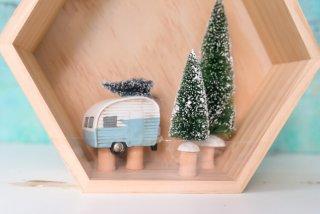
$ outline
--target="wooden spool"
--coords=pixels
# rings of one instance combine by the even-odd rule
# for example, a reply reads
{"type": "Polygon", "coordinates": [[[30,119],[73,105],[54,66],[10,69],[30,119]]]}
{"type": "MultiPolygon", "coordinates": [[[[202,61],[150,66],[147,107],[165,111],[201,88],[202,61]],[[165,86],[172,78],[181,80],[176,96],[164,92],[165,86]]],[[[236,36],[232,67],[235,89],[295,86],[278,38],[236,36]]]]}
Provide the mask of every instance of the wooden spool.
{"type": "Polygon", "coordinates": [[[199,161],[199,165],[201,169],[206,169],[204,170],[212,169],[214,168],[215,150],[215,148],[213,147],[202,147],[200,148],[199,161]]]}
{"type": "Polygon", "coordinates": [[[103,172],[108,172],[112,171],[116,169],[116,159],[115,155],[111,153],[110,149],[106,148],[108,149],[98,149],[98,171],[103,172]]]}
{"type": "Polygon", "coordinates": [[[197,165],[198,153],[192,152],[181,152],[180,156],[179,175],[183,177],[195,177],[197,174],[197,165]]]}
{"type": "Polygon", "coordinates": [[[127,159],[126,168],[130,170],[140,170],[144,168],[144,147],[138,146],[134,147],[129,147],[128,150],[127,159]]]}

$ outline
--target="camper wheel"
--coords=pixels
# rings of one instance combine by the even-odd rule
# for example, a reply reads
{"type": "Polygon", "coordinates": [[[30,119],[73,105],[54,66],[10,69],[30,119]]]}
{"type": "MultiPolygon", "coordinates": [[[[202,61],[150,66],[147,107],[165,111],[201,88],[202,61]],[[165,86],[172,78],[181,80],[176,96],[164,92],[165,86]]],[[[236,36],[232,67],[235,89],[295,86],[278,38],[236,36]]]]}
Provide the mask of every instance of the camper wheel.
{"type": "Polygon", "coordinates": [[[112,142],[111,149],[110,147],[111,152],[117,154],[121,153],[125,153],[127,149],[127,147],[126,143],[122,142],[114,142],[113,144],[112,142]]]}
{"type": "Polygon", "coordinates": [[[156,145],[150,146],[150,147],[152,151],[157,151],[158,146],[157,145],[159,144],[154,144],[156,145]]]}

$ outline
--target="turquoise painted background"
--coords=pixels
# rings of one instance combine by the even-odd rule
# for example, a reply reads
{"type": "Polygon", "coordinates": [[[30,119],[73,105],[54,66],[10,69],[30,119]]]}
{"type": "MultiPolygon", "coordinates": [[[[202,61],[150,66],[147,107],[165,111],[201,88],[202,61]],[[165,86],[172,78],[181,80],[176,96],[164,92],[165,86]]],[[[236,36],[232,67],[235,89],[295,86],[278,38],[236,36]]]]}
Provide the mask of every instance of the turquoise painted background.
{"type": "MultiPolygon", "coordinates": [[[[15,80],[1,57],[0,58],[0,143],[19,143],[48,144],[50,141],[47,135],[15,80]]],[[[271,152],[291,152],[314,153],[320,153],[320,73],[319,73],[300,102],[283,129],[272,148],[271,152]]],[[[300,0],[301,5],[317,39],[320,45],[320,0],[300,0]]],[[[19,0],[0,0],[0,29],[1,31],[19,2],[19,0]]]]}

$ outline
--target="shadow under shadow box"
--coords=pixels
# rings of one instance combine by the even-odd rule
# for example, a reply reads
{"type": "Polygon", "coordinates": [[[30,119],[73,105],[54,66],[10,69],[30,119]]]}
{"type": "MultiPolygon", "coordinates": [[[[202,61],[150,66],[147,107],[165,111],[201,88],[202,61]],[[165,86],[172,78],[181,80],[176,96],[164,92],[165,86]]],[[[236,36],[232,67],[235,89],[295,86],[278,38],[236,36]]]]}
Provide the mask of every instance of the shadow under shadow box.
{"type": "Polygon", "coordinates": [[[319,49],[297,1],[293,0],[224,0],[229,23],[235,70],[237,125],[237,131],[222,154],[217,157],[217,165],[213,170],[199,171],[198,176],[186,179],[178,176],[177,147],[179,143],[169,138],[167,134],[169,126],[171,111],[188,53],[193,47],[198,53],[215,0],[139,0],[133,1],[101,0],[23,0],[15,12],[1,36],[1,52],[17,80],[43,124],[65,163],[76,179],[84,192],[93,192],[138,193],[142,192],[165,193],[238,193],[243,191],[286,121],[311,81],[319,67],[319,49]],[[131,171],[120,165],[115,172],[103,173],[96,170],[97,152],[84,144],[82,134],[82,118],[87,108],[100,101],[115,96],[100,87],[101,80],[119,81],[134,77],[141,77],[153,80],[155,84],[153,94],[157,98],[161,111],[161,131],[162,139],[157,152],[146,152],[145,170],[131,171]]]}

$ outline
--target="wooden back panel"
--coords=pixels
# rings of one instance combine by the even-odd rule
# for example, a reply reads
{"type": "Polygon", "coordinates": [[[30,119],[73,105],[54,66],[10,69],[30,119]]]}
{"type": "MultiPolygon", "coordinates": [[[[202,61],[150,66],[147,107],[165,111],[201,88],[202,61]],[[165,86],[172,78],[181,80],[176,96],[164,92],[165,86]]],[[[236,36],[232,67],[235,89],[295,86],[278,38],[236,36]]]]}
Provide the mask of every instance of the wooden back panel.
{"type": "MultiPolygon", "coordinates": [[[[35,53],[37,59],[73,124],[81,137],[81,123],[84,112],[92,105],[102,100],[115,96],[99,86],[102,80],[117,81],[137,77],[141,77],[155,81],[153,93],[161,107],[161,119],[162,135],[166,141],[172,107],[189,51],[193,48],[199,53],[202,41],[214,2],[210,0],[197,1],[169,0],[156,1],[140,0],[134,2],[113,0],[109,1],[99,0],[95,1],[69,0],[65,4],[35,53]]],[[[245,12],[245,8],[241,1],[226,1],[226,8],[230,24],[230,32],[233,44],[233,53],[235,65],[237,92],[236,101],[238,118],[237,122],[240,124],[250,106],[256,90],[271,65],[270,61],[250,18],[245,12]]],[[[159,155],[166,159],[165,143],[160,149],[159,155]]]]}

